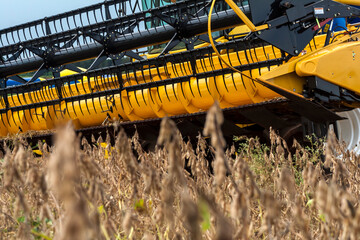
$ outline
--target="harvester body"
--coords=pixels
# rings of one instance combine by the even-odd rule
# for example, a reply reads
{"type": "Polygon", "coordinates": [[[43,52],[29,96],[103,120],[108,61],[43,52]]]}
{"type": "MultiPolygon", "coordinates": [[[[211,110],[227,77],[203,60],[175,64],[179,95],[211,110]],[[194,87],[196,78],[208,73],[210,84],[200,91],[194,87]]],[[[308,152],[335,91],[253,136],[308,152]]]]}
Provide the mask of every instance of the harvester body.
{"type": "Polygon", "coordinates": [[[230,135],[264,130],[271,126],[277,129],[284,136],[292,136],[295,129],[300,129],[306,134],[324,135],[329,125],[343,119],[338,113],[360,107],[360,70],[357,66],[360,59],[359,33],[356,23],[343,29],[335,30],[334,25],[341,26],[346,19],[352,20],[360,14],[358,1],[317,1],[313,0],[289,1],[268,0],[232,1],[213,1],[113,0],[6,29],[0,31],[1,47],[0,75],[2,87],[0,91],[0,135],[17,134],[22,132],[48,130],[69,121],[78,129],[105,125],[110,122],[117,122],[126,126],[139,123],[144,124],[167,116],[179,119],[179,123],[190,122],[183,127],[198,129],[202,113],[218,101],[226,116],[230,135]],[[86,69],[81,68],[78,62],[93,59],[86,69]],[[41,79],[47,73],[52,73],[53,79],[41,79]],[[29,79],[25,79],[21,74],[33,72],[29,79]],[[111,62],[112,66],[103,66],[103,62],[111,62]],[[15,81],[18,85],[8,86],[15,81]]]}

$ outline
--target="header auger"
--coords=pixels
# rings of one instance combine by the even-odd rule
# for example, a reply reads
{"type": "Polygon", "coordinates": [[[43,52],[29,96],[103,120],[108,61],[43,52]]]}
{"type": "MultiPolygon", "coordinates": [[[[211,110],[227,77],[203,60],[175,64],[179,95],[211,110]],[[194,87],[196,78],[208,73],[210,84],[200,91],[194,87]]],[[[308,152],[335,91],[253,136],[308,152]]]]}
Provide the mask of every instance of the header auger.
{"type": "Polygon", "coordinates": [[[67,121],[72,121],[76,128],[88,133],[106,128],[105,123],[116,121],[129,129],[135,124],[146,129],[143,135],[150,139],[152,128],[162,117],[168,116],[174,118],[186,135],[195,135],[202,126],[205,111],[217,100],[224,111],[226,121],[225,132],[229,136],[236,134],[261,134],[272,125],[285,137],[291,137],[299,133],[325,135],[329,125],[343,118],[337,113],[357,108],[360,100],[360,70],[357,66],[360,59],[359,29],[354,25],[335,30],[331,27],[337,18],[352,19],[360,15],[360,9],[346,4],[360,5],[357,1],[275,0],[216,0],[192,0],[178,1],[156,0],[112,0],[9,28],[0,30],[0,75],[2,87],[0,91],[0,134],[4,136],[22,132],[48,130],[67,121]],[[88,68],[83,70],[76,62],[93,59],[88,68]],[[51,73],[53,78],[38,81],[47,73],[51,73]],[[33,72],[28,80],[22,74],[33,72]],[[103,62],[111,62],[111,66],[104,67],[103,62]],[[15,81],[19,85],[9,86],[15,81]]]}

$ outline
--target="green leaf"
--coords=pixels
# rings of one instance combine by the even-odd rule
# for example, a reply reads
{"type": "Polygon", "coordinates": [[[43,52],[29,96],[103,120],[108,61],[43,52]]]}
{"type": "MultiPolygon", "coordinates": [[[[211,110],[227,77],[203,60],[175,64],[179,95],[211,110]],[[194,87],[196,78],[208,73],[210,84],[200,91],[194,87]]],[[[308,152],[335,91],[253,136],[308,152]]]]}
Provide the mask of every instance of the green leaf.
{"type": "Polygon", "coordinates": [[[314,199],[309,199],[307,203],[306,202],[306,206],[310,208],[312,205],[314,201],[314,199]]]}
{"type": "Polygon", "coordinates": [[[20,217],[16,220],[20,223],[24,223],[25,221],[25,216],[22,216],[20,217]]]}
{"type": "Polygon", "coordinates": [[[202,222],[201,224],[202,228],[203,231],[207,231],[210,227],[211,223],[210,222],[210,213],[209,208],[206,202],[202,201],[199,202],[199,206],[200,216],[201,216],[203,221],[202,222]]]}
{"type": "Polygon", "coordinates": [[[37,237],[41,237],[39,238],[47,240],[52,240],[52,238],[44,234],[39,232],[34,229],[33,230],[32,228],[31,233],[37,237]]]}
{"type": "Polygon", "coordinates": [[[134,207],[135,210],[141,212],[146,210],[146,205],[145,207],[144,199],[139,199],[139,200],[135,202],[134,207]]]}
{"type": "Polygon", "coordinates": [[[103,205],[102,205],[98,207],[98,212],[99,214],[103,214],[105,212],[104,207],[103,205]]]}
{"type": "Polygon", "coordinates": [[[325,223],[326,222],[325,215],[323,214],[319,214],[319,218],[321,221],[325,223]]]}
{"type": "Polygon", "coordinates": [[[52,220],[51,219],[45,218],[45,223],[51,225],[52,225],[52,220]]]}

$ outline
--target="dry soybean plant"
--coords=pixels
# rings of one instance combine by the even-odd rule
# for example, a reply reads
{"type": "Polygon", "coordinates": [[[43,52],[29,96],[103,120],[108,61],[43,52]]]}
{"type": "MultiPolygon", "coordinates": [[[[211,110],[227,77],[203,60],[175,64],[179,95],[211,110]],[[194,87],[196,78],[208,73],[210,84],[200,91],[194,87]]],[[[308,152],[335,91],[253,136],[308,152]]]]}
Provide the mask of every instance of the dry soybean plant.
{"type": "Polygon", "coordinates": [[[241,143],[228,148],[221,131],[223,116],[217,103],[209,111],[203,133],[198,136],[196,145],[186,142],[173,121],[167,118],[162,121],[157,145],[153,151],[147,151],[142,148],[137,133],[130,138],[121,129],[116,138],[115,145],[111,145],[110,134],[105,140],[92,138],[89,142],[76,136],[70,125],[58,131],[54,147],[39,142],[38,147],[43,155],[35,157],[32,149],[22,138],[12,139],[12,147],[4,145],[5,153],[0,163],[0,239],[105,239],[196,239],[360,239],[360,209],[359,205],[360,159],[354,152],[348,151],[331,132],[325,143],[304,148],[295,140],[291,150],[285,141],[270,128],[270,145],[264,145],[254,138],[242,138],[241,143]],[[210,144],[203,137],[210,137],[210,144]]]}

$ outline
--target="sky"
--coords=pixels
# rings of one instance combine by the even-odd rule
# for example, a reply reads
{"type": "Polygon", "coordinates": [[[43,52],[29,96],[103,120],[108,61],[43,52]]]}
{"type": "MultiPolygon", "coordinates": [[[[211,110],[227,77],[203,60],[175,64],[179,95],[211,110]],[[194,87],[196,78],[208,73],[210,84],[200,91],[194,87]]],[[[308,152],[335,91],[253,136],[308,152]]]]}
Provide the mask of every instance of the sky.
{"type": "Polygon", "coordinates": [[[0,29],[6,28],[31,21],[43,18],[47,16],[51,16],[57,14],[67,11],[79,8],[101,2],[104,0],[0,0],[0,29]]]}

